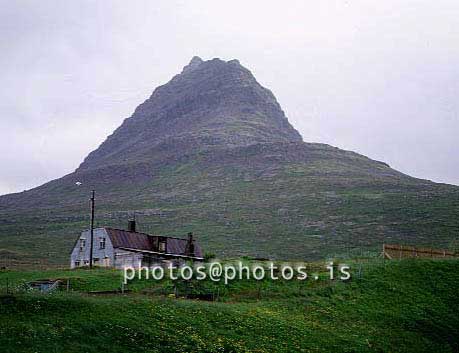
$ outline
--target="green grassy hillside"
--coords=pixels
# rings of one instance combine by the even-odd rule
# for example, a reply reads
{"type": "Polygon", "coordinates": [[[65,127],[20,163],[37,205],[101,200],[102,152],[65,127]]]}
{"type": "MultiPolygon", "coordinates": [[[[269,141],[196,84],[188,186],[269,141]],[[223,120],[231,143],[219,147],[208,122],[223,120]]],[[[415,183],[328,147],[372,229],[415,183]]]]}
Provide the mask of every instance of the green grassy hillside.
{"type": "Polygon", "coordinates": [[[48,264],[66,264],[74,241],[81,231],[88,228],[88,198],[92,184],[96,186],[96,225],[126,228],[127,219],[135,213],[141,231],[182,236],[192,230],[206,252],[216,253],[220,256],[249,256],[288,259],[315,260],[330,255],[359,255],[366,251],[379,251],[383,242],[456,249],[459,235],[459,187],[434,183],[409,177],[397,172],[385,165],[354,153],[319,144],[294,145],[289,147],[255,146],[229,152],[200,154],[158,167],[151,176],[138,182],[115,183],[96,174],[88,183],[78,187],[73,182],[85,176],[71,175],[25,193],[2,197],[7,207],[0,207],[0,259],[11,259],[9,263],[33,265],[42,258],[48,264]]]}
{"type": "Polygon", "coordinates": [[[43,295],[32,293],[0,298],[0,352],[275,352],[457,352],[459,348],[459,261],[404,260],[384,263],[377,261],[370,262],[357,271],[358,266],[353,263],[353,279],[347,282],[237,282],[222,290],[219,302],[211,302],[169,298],[166,284],[132,282],[134,293],[123,296],[93,296],[81,293],[88,290],[116,288],[120,282],[120,274],[115,271],[76,271],[30,272],[0,271],[0,290],[4,291],[7,276],[13,288],[26,280],[44,278],[70,278],[75,291],[43,295]],[[165,296],[151,289],[148,295],[141,292],[152,287],[162,286],[165,296]]]}

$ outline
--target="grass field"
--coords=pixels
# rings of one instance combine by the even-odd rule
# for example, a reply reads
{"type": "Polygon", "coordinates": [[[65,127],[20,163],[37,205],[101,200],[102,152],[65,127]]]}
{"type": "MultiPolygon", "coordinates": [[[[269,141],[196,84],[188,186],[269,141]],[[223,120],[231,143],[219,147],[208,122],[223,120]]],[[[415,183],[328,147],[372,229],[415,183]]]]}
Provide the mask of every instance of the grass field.
{"type": "Polygon", "coordinates": [[[120,271],[102,270],[4,271],[0,272],[0,291],[5,293],[7,277],[9,289],[17,294],[1,296],[0,352],[258,352],[457,352],[459,348],[459,260],[408,260],[385,262],[373,260],[361,266],[352,261],[353,278],[346,282],[324,280],[300,282],[296,281],[236,281],[227,286],[203,282],[198,290],[219,291],[218,301],[173,299],[171,282],[134,281],[126,286],[133,291],[124,295],[89,295],[87,291],[116,289],[121,285],[120,271]],[[71,291],[59,291],[48,295],[24,291],[22,284],[27,281],[46,278],[70,279],[71,291]]]}

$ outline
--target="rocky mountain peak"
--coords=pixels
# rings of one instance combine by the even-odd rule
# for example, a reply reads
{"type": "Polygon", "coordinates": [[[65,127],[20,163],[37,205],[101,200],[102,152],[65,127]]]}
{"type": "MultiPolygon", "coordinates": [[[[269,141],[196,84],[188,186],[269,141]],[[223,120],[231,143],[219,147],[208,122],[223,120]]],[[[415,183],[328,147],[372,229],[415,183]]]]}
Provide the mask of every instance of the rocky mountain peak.
{"type": "Polygon", "coordinates": [[[183,68],[182,73],[189,72],[193,70],[199,66],[204,61],[198,56],[194,56],[191,60],[188,65],[187,65],[183,68]]]}
{"type": "Polygon", "coordinates": [[[171,154],[178,155],[194,151],[238,147],[261,143],[284,142],[302,142],[301,136],[290,124],[273,94],[258,83],[250,71],[241,65],[238,60],[225,61],[218,58],[205,61],[195,55],[181,73],[175,76],[167,83],[155,89],[150,98],[137,107],[133,115],[129,118],[95,151],[86,158],[79,169],[88,169],[140,160],[147,162],[155,154],[157,149],[166,150],[171,154]]]}

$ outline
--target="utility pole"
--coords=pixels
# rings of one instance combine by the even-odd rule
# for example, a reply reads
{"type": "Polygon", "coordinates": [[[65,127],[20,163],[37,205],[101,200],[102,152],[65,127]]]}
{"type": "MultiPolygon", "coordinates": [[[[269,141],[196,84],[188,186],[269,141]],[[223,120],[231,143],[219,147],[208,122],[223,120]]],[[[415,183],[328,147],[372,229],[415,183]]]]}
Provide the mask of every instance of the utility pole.
{"type": "Polygon", "coordinates": [[[92,190],[90,201],[91,205],[91,211],[90,230],[90,253],[89,266],[92,270],[93,262],[93,246],[94,226],[94,219],[95,199],[95,190],[92,190]]]}

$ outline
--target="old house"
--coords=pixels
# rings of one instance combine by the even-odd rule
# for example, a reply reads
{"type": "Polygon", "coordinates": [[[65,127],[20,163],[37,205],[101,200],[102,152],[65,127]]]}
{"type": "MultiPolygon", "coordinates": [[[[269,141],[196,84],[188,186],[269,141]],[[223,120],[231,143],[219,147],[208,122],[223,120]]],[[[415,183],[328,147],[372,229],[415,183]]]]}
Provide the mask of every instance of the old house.
{"type": "MultiPolygon", "coordinates": [[[[199,261],[203,260],[202,250],[193,237],[192,233],[189,233],[187,239],[158,235],[151,235],[136,231],[135,226],[135,221],[129,221],[128,230],[124,230],[107,227],[93,229],[93,266],[121,268],[128,266],[138,267],[139,266],[145,266],[150,267],[156,264],[160,264],[164,265],[171,262],[177,265],[187,260],[195,260],[199,261]]],[[[90,230],[82,231],[71,253],[71,260],[70,267],[73,268],[84,266],[88,266],[90,261],[90,230]]]]}

